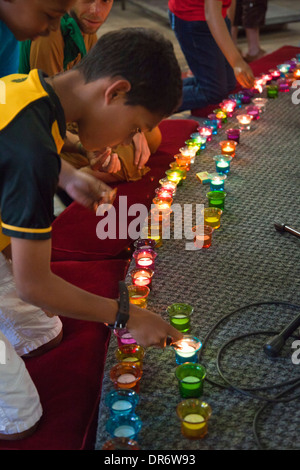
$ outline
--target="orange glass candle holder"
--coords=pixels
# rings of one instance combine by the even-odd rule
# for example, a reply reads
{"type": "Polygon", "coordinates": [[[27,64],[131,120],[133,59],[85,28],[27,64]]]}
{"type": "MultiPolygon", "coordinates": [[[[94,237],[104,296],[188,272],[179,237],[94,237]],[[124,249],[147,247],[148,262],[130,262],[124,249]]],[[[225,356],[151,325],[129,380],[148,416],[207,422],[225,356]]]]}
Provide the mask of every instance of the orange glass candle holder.
{"type": "Polygon", "coordinates": [[[189,439],[201,439],[207,434],[208,428],[208,422],[212,414],[212,410],[210,406],[206,403],[194,398],[184,400],[176,406],[177,415],[181,422],[181,431],[183,436],[189,439]]]}
{"type": "Polygon", "coordinates": [[[154,273],[153,270],[146,268],[137,268],[132,270],[130,274],[132,279],[132,284],[138,286],[145,286],[151,289],[152,283],[152,278],[154,273]]]}
{"type": "Polygon", "coordinates": [[[136,450],[140,450],[140,448],[137,442],[131,439],[129,439],[124,437],[120,437],[118,438],[113,438],[107,441],[103,444],[102,450],[110,450],[108,451],[115,450],[131,450],[129,451],[136,450]]]}
{"type": "Polygon", "coordinates": [[[221,149],[221,153],[226,156],[230,156],[230,157],[234,158],[236,150],[237,142],[232,140],[229,140],[225,141],[221,141],[220,143],[221,149]]]}
{"type": "Polygon", "coordinates": [[[137,365],[125,362],[121,362],[112,367],[110,374],[110,378],[113,383],[115,389],[119,389],[117,388],[124,389],[134,389],[136,392],[138,387],[140,380],[142,376],[142,370],[137,365]]]}
{"type": "Polygon", "coordinates": [[[168,198],[164,198],[156,197],[152,200],[152,202],[156,207],[157,209],[162,211],[170,208],[173,201],[172,197],[169,196],[168,198]]]}
{"type": "Polygon", "coordinates": [[[143,347],[139,345],[135,344],[130,344],[132,345],[125,345],[118,348],[115,354],[116,356],[117,361],[121,363],[121,362],[133,364],[137,365],[142,371],[142,369],[143,361],[145,353],[145,351],[143,347]]]}
{"type": "Polygon", "coordinates": [[[130,285],[126,288],[128,289],[129,297],[129,302],[134,305],[136,305],[141,308],[146,308],[147,306],[147,300],[150,290],[147,286],[140,286],[130,285]]]}
{"type": "Polygon", "coordinates": [[[189,156],[185,156],[181,154],[177,154],[176,156],[175,154],[175,159],[176,163],[180,169],[181,168],[185,169],[188,171],[190,170],[190,166],[192,162],[192,158],[189,156]]]}
{"type": "Polygon", "coordinates": [[[211,226],[205,225],[203,226],[193,226],[192,230],[195,234],[194,241],[195,247],[199,249],[205,248],[209,248],[211,246],[212,240],[212,235],[214,230],[211,226]]]}

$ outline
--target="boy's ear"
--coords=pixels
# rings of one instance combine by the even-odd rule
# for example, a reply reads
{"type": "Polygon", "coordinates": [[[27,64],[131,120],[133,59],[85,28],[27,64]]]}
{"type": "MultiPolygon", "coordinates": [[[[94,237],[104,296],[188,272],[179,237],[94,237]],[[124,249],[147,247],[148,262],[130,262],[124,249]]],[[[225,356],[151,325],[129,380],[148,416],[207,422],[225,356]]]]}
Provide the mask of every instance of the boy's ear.
{"type": "Polygon", "coordinates": [[[131,87],[131,85],[129,81],[124,79],[120,79],[108,86],[105,92],[105,100],[106,104],[109,104],[114,101],[121,98],[124,98],[124,95],[130,91],[131,87]]]}

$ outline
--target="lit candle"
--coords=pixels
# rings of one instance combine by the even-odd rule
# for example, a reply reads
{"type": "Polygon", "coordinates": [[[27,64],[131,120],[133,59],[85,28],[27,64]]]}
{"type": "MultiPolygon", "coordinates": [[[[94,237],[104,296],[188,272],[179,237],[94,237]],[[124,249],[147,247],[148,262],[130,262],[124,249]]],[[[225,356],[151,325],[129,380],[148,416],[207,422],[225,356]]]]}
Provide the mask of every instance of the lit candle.
{"type": "Polygon", "coordinates": [[[218,173],[213,173],[215,174],[211,174],[210,187],[211,191],[217,190],[220,191],[224,190],[224,182],[226,178],[226,175],[222,175],[218,173]]]}
{"type": "Polygon", "coordinates": [[[235,155],[236,148],[237,142],[230,140],[228,141],[222,141],[220,142],[221,150],[222,154],[227,156],[231,156],[233,158],[235,155]]]}
{"type": "Polygon", "coordinates": [[[190,335],[184,335],[182,339],[176,342],[172,345],[175,351],[176,361],[177,364],[181,364],[187,362],[198,362],[197,353],[201,349],[202,345],[201,341],[197,338],[190,335]]]}
{"type": "Polygon", "coordinates": [[[161,184],[161,189],[167,191],[171,193],[171,195],[175,195],[176,193],[177,185],[175,182],[171,181],[167,178],[162,178],[164,179],[159,180],[160,186],[161,184]]]}
{"type": "Polygon", "coordinates": [[[194,163],[194,157],[196,153],[196,152],[193,151],[193,156],[180,154],[175,155],[176,164],[177,164],[179,168],[182,168],[187,170],[188,172],[190,169],[191,162],[192,163],[194,163]]]}
{"type": "Polygon", "coordinates": [[[250,130],[251,126],[252,116],[251,116],[247,114],[241,114],[236,117],[239,123],[240,130],[250,130]]]}
{"type": "Polygon", "coordinates": [[[189,157],[191,160],[191,158],[195,157],[197,151],[199,147],[200,146],[194,145],[187,145],[184,147],[182,147],[179,149],[181,156],[185,157],[189,157]]]}
{"type": "Polygon", "coordinates": [[[163,187],[155,189],[156,197],[157,197],[163,200],[163,199],[167,199],[172,198],[174,192],[173,189],[165,187],[163,187]]]}
{"type": "Polygon", "coordinates": [[[261,79],[255,79],[254,83],[254,87],[253,87],[256,92],[261,93],[263,92],[264,79],[260,78],[261,79]]]}
{"type": "MultiPolygon", "coordinates": [[[[207,138],[205,136],[201,136],[198,131],[197,133],[192,133],[190,136],[193,141],[198,144],[200,144],[200,149],[202,150],[206,148],[206,144],[207,138]]],[[[187,144],[188,141],[184,142],[187,144]]]]}
{"type": "Polygon", "coordinates": [[[218,131],[218,126],[219,120],[216,119],[212,120],[207,119],[207,120],[204,121],[203,124],[205,127],[212,127],[212,135],[217,135],[218,131]]]}
{"type": "Polygon", "coordinates": [[[216,118],[221,120],[223,124],[224,123],[228,122],[227,121],[227,113],[223,110],[219,108],[219,109],[214,110],[214,112],[216,116],[216,118]]]}
{"type": "Polygon", "coordinates": [[[223,174],[228,174],[230,170],[230,165],[232,158],[232,156],[220,155],[216,155],[218,156],[214,156],[213,158],[216,164],[216,169],[218,173],[223,174]]]}
{"type": "Polygon", "coordinates": [[[232,116],[233,113],[236,107],[236,102],[232,100],[225,100],[220,104],[220,108],[227,113],[228,116],[232,116]]]}
{"type": "Polygon", "coordinates": [[[133,254],[133,258],[135,259],[136,267],[139,268],[147,267],[152,269],[154,271],[155,259],[157,257],[157,253],[151,248],[140,248],[142,249],[135,250],[133,254]]]}
{"type": "Polygon", "coordinates": [[[270,71],[269,69],[269,72],[271,75],[273,79],[274,80],[278,80],[280,78],[281,74],[279,70],[275,69],[271,69],[270,71]]]}
{"type": "Polygon", "coordinates": [[[293,73],[294,78],[296,79],[300,79],[300,68],[297,68],[293,73]]]}
{"type": "Polygon", "coordinates": [[[254,105],[254,106],[258,107],[260,112],[264,112],[266,108],[267,99],[265,98],[254,98],[252,101],[254,105]]]}
{"type": "Polygon", "coordinates": [[[167,198],[163,198],[155,197],[152,202],[159,211],[163,211],[170,208],[173,200],[172,197],[167,198]]]}
{"type": "Polygon", "coordinates": [[[173,182],[177,184],[177,185],[181,185],[182,184],[183,174],[179,169],[177,170],[168,170],[164,173],[166,174],[168,179],[173,182]]]}
{"type": "Polygon", "coordinates": [[[132,283],[137,286],[146,286],[150,288],[151,288],[151,284],[153,275],[153,270],[152,270],[148,268],[140,269],[136,268],[138,269],[134,269],[131,271],[132,283]]]}
{"type": "Polygon", "coordinates": [[[288,73],[291,67],[291,65],[287,63],[283,63],[285,64],[281,64],[277,66],[277,69],[282,73],[280,74],[284,74],[288,73]]]}
{"type": "Polygon", "coordinates": [[[200,135],[201,136],[206,138],[207,142],[211,141],[212,137],[212,133],[213,131],[212,127],[200,127],[199,126],[198,131],[200,135]]]}

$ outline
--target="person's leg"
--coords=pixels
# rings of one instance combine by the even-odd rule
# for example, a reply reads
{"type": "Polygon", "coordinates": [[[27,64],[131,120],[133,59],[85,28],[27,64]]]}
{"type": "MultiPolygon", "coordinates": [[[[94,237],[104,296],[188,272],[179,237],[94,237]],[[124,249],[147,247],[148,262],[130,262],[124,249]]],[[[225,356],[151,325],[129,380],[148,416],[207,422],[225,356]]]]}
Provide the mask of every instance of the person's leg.
{"type": "Polygon", "coordinates": [[[264,25],[268,2],[268,0],[243,0],[243,26],[246,32],[248,48],[247,54],[245,55],[245,59],[247,62],[251,62],[262,57],[266,52],[261,48],[260,43],[260,27],[264,25]]]}
{"type": "Polygon", "coordinates": [[[41,354],[46,351],[55,347],[60,343],[62,336],[62,324],[58,316],[49,317],[39,308],[24,302],[18,297],[13,276],[11,262],[5,258],[0,252],[0,277],[1,281],[0,298],[0,330],[13,346],[19,356],[23,356],[29,354],[34,355],[41,354]]]}
{"type": "Polygon", "coordinates": [[[0,348],[1,352],[0,359],[0,440],[18,440],[30,436],[36,429],[42,415],[42,409],[37,391],[31,379],[23,361],[17,354],[9,341],[0,331],[0,348]]]}
{"type": "Polygon", "coordinates": [[[170,14],[171,25],[179,42],[188,64],[194,76],[183,80],[183,99],[179,111],[205,107],[211,104],[217,104],[228,95],[228,64],[223,54],[217,45],[210,31],[206,22],[196,21],[189,22],[181,20],[174,15],[170,14]]]}

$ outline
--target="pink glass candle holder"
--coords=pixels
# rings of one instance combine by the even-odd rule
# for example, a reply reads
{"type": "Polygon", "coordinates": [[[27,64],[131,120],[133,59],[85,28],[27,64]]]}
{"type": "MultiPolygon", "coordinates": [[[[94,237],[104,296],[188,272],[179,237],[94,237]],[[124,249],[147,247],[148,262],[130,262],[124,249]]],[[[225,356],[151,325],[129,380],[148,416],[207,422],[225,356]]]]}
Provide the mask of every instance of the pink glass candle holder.
{"type": "Polygon", "coordinates": [[[230,140],[226,141],[221,141],[220,143],[221,149],[221,153],[226,156],[230,156],[230,157],[234,158],[236,150],[237,142],[235,141],[230,140]]]}
{"type": "Polygon", "coordinates": [[[116,389],[120,388],[121,389],[135,389],[139,382],[142,376],[142,371],[137,365],[129,363],[121,362],[112,367],[110,374],[110,378],[113,384],[116,389]]]}
{"type": "Polygon", "coordinates": [[[227,130],[226,129],[227,140],[231,140],[236,142],[238,145],[240,142],[240,129],[235,128],[231,128],[227,130]]]}
{"type": "Polygon", "coordinates": [[[253,117],[247,114],[241,114],[235,117],[238,121],[240,130],[244,131],[246,130],[250,130],[251,126],[252,118],[253,117]]]}
{"type": "Polygon", "coordinates": [[[269,72],[271,75],[274,81],[275,79],[275,81],[278,80],[281,76],[281,72],[277,69],[272,69],[270,70],[269,71],[269,72]]]}
{"type": "Polygon", "coordinates": [[[126,363],[134,364],[137,366],[142,370],[144,355],[145,355],[145,351],[143,347],[139,345],[135,344],[130,344],[132,345],[124,345],[118,348],[115,354],[116,358],[119,363],[123,362],[126,363]]]}
{"type": "Polygon", "coordinates": [[[153,270],[154,272],[155,262],[155,258],[157,257],[157,253],[151,248],[140,248],[133,253],[133,258],[135,259],[136,267],[137,268],[149,268],[153,270]]]}
{"type": "Polygon", "coordinates": [[[171,193],[171,196],[174,196],[176,193],[177,185],[175,182],[171,181],[167,178],[162,178],[159,182],[161,186],[161,190],[163,190],[167,191],[171,193]]]}
{"type": "Polygon", "coordinates": [[[173,190],[172,189],[168,189],[164,187],[159,187],[161,188],[156,188],[155,191],[156,197],[162,200],[172,198],[173,194],[173,190]]]}
{"type": "Polygon", "coordinates": [[[284,79],[279,79],[277,83],[278,87],[278,91],[281,92],[289,92],[290,90],[290,86],[288,80],[284,79]]]}
{"type": "Polygon", "coordinates": [[[191,229],[195,234],[194,240],[194,244],[197,249],[208,248],[211,246],[212,240],[212,236],[214,229],[211,227],[207,225],[204,225],[200,226],[195,226],[191,229]]]}
{"type": "Polygon", "coordinates": [[[207,141],[207,142],[211,141],[212,137],[213,129],[212,127],[198,127],[198,131],[201,137],[205,137],[207,141]]]}
{"type": "Polygon", "coordinates": [[[247,115],[248,115],[252,116],[252,120],[258,120],[260,117],[260,111],[258,107],[253,105],[249,105],[251,106],[247,106],[246,109],[247,115]]]}
{"type": "Polygon", "coordinates": [[[147,268],[136,268],[131,271],[132,284],[138,286],[145,286],[151,289],[152,285],[152,280],[154,272],[151,269],[147,268]]]}
{"type": "Polygon", "coordinates": [[[114,333],[117,339],[119,347],[130,344],[136,344],[136,341],[132,336],[129,331],[125,328],[121,329],[116,329],[115,328],[114,333]]]}
{"type": "Polygon", "coordinates": [[[140,286],[130,285],[126,288],[128,288],[129,298],[129,302],[134,305],[136,305],[141,308],[146,308],[147,306],[147,300],[150,290],[147,286],[140,286]]]}
{"type": "Polygon", "coordinates": [[[178,418],[180,419],[181,425],[181,431],[183,436],[189,439],[201,439],[207,434],[208,430],[208,422],[210,418],[212,413],[212,409],[207,403],[203,402],[196,398],[190,398],[183,401],[177,405],[176,409],[178,418]]]}
{"type": "Polygon", "coordinates": [[[226,112],[229,117],[231,117],[233,114],[235,110],[236,106],[236,102],[232,100],[223,100],[221,104],[220,105],[220,109],[221,107],[222,111],[226,112]]]}

